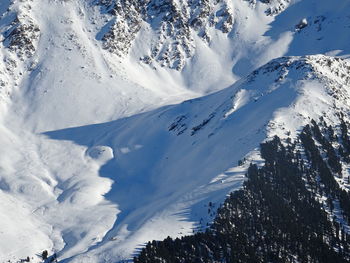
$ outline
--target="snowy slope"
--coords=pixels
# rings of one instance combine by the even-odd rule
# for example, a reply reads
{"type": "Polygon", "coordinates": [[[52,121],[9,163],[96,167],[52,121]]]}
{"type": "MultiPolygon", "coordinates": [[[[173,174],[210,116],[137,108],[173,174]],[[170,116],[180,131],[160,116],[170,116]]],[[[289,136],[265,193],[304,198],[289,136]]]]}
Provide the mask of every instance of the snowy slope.
{"type": "MultiPolygon", "coordinates": [[[[182,1],[165,5],[163,13],[150,13],[143,19],[126,55],[118,56],[105,47],[107,24],[116,17],[101,7],[102,3],[111,3],[115,1],[57,1],[41,0],[36,2],[26,1],[16,1],[11,5],[7,0],[1,4],[2,17],[0,30],[3,37],[1,80],[3,88],[1,94],[5,97],[11,95],[14,109],[21,116],[26,116],[28,125],[39,131],[108,121],[164,105],[203,95],[207,93],[225,88],[241,77],[274,58],[286,55],[303,55],[325,53],[332,55],[348,55],[349,29],[349,18],[343,10],[347,10],[349,1],[341,1],[336,5],[323,1],[306,0],[302,1],[269,1],[225,1],[217,7],[212,0],[199,5],[193,1],[192,6],[188,7],[182,1]],[[232,26],[223,32],[221,18],[212,27],[210,22],[203,21],[204,28],[189,27],[189,41],[186,45],[191,46],[191,55],[185,59],[181,70],[172,69],[155,59],[150,65],[140,61],[160,41],[164,45],[174,42],[173,33],[168,34],[154,21],[158,16],[168,26],[181,33],[182,27],[163,16],[164,12],[171,12],[167,8],[181,8],[187,9],[180,16],[185,26],[190,25],[200,10],[210,10],[209,14],[218,14],[221,9],[233,17],[232,26]],[[202,29],[209,34],[210,42],[205,41],[201,36],[202,29]],[[270,14],[268,10],[278,10],[276,17],[270,14]],[[306,21],[306,27],[301,26],[300,21],[306,21]],[[4,11],[10,6],[9,12],[4,11]]],[[[142,5],[143,1],[137,2],[123,0],[124,5],[142,5]]],[[[117,16],[119,22],[129,24],[125,18],[117,16]]],[[[118,43],[124,43],[125,39],[119,38],[118,43]]]]}
{"type": "Polygon", "coordinates": [[[119,211],[115,224],[101,242],[86,253],[74,258],[72,262],[107,262],[130,257],[136,247],[149,240],[165,238],[169,235],[176,236],[191,233],[193,228],[200,227],[197,222],[207,223],[208,202],[214,202],[214,207],[218,205],[229,191],[240,186],[244,178],[245,167],[237,167],[237,162],[245,156],[258,163],[259,159],[254,150],[265,138],[277,134],[285,138],[289,133],[294,134],[312,118],[316,119],[324,115],[331,123],[336,123],[338,110],[349,112],[349,90],[343,89],[343,85],[349,85],[350,75],[350,65],[344,61],[323,56],[312,57],[296,57],[276,59],[251,74],[245,79],[227,89],[203,98],[187,101],[177,105],[169,106],[121,120],[95,125],[50,132],[46,135],[57,140],[71,140],[84,147],[88,156],[98,162],[103,161],[112,149],[113,159],[101,166],[100,174],[107,179],[111,179],[115,182],[106,196],[107,201],[118,204],[119,211]]]}
{"type": "MultiPolygon", "coordinates": [[[[347,90],[339,87],[348,87],[348,63],[321,56],[277,59],[228,88],[233,82],[274,58],[286,55],[304,55],[321,53],[346,57],[349,53],[348,1],[340,0],[335,4],[328,1],[224,1],[232,12],[235,21],[228,32],[204,23],[211,40],[206,42],[198,29],[190,28],[191,55],[185,58],[181,69],[172,68],[155,57],[149,65],[139,58],[146,56],[164,32],[156,27],[157,17],[143,19],[127,53],[121,56],[108,50],[102,37],[115,17],[97,3],[106,1],[61,1],[57,0],[17,1],[2,0],[0,4],[1,51],[0,56],[0,145],[4,150],[0,157],[0,262],[10,260],[15,261],[28,256],[40,259],[35,255],[46,249],[68,262],[112,262],[130,257],[137,247],[149,240],[191,233],[193,228],[204,228],[211,217],[208,213],[208,203],[213,202],[212,212],[229,191],[241,185],[245,167],[236,167],[237,161],[245,157],[259,161],[253,150],[267,137],[275,133],[282,135],[288,130],[294,133],[306,119],[316,117],[324,113],[333,121],[333,107],[348,109],[347,90]],[[332,97],[332,88],[345,97],[338,101],[332,97]],[[215,91],[220,91],[208,96],[169,106],[165,106],[208,94],[215,91]]],[[[193,9],[183,20],[190,23],[198,9],[193,9]]],[[[162,45],[173,41],[171,34],[163,36],[162,45]]],[[[185,1],[172,1],[182,5],[185,1]]],[[[144,1],[123,1],[136,3],[144,1]]],[[[210,6],[216,12],[218,7],[210,6]]]]}

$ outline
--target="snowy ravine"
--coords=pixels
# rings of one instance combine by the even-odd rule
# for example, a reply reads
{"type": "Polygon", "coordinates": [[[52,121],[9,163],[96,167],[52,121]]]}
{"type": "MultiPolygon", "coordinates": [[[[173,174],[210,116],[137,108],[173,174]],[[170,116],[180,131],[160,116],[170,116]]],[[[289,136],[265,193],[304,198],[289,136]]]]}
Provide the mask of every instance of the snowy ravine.
{"type": "MultiPolygon", "coordinates": [[[[349,53],[349,18],[345,11],[350,8],[348,1],[339,0],[337,5],[324,1],[303,0],[299,1],[215,1],[191,1],[193,10],[183,1],[163,1],[171,6],[181,6],[185,10],[181,15],[189,34],[190,55],[182,57],[180,69],[172,66],[175,61],[163,64],[160,53],[149,64],[145,58],[155,46],[164,47],[171,46],[179,35],[166,33],[165,27],[158,27],[156,14],[163,19],[167,28],[174,28],[174,20],[152,11],[140,18],[140,27],[129,43],[119,43],[128,47],[127,52],[120,54],[108,48],[105,42],[126,41],[122,38],[108,39],[107,29],[118,19],[130,26],[122,15],[105,10],[113,1],[63,1],[57,0],[19,1],[1,0],[0,5],[0,119],[2,153],[0,159],[0,262],[15,262],[28,256],[35,262],[41,262],[39,255],[44,250],[57,254],[61,262],[116,262],[130,258],[146,241],[189,234],[198,229],[204,229],[214,216],[214,212],[227,193],[241,186],[249,161],[260,162],[255,150],[259,143],[276,134],[283,138],[287,133],[293,134],[310,119],[325,116],[329,123],[336,123],[335,110],[349,112],[349,95],[350,65],[346,60],[349,53]],[[201,9],[197,2],[208,2],[211,14],[217,14],[217,8],[227,7],[234,19],[232,25],[223,30],[203,19],[203,28],[188,26],[201,9]],[[237,166],[238,160],[249,159],[243,166],[237,166]],[[201,35],[205,30],[210,37],[210,41],[201,35]],[[278,57],[300,55],[304,57],[278,57]],[[327,55],[305,56],[320,53],[327,55]]],[[[115,1],[125,5],[139,2],[126,1],[115,1]]],[[[151,5],[162,1],[138,1],[151,5]]]]}

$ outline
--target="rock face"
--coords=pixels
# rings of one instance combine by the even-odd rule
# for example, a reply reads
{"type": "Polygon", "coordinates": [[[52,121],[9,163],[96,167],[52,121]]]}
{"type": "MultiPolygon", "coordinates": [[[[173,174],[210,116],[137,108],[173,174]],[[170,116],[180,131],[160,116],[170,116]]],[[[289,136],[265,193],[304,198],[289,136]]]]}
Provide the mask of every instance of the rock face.
{"type": "Polygon", "coordinates": [[[251,4],[255,6],[258,3],[256,2],[260,2],[268,5],[268,7],[266,10],[266,14],[269,15],[276,15],[283,11],[288,5],[290,2],[290,0],[248,0],[251,4]]]}
{"type": "Polygon", "coordinates": [[[136,35],[139,31],[141,27],[142,19],[142,13],[144,13],[144,5],[143,1],[130,0],[119,0],[115,1],[111,0],[102,0],[98,3],[103,6],[104,11],[111,14],[115,16],[112,21],[108,32],[104,35],[102,39],[105,49],[120,56],[126,55],[128,52],[136,35]]]}
{"type": "Polygon", "coordinates": [[[140,58],[145,63],[150,65],[153,61],[157,61],[163,66],[179,70],[183,68],[186,59],[192,56],[194,52],[194,45],[193,32],[200,37],[206,42],[210,42],[210,37],[208,31],[209,28],[215,28],[225,33],[229,33],[232,29],[234,21],[233,12],[227,1],[212,0],[198,1],[200,0],[180,1],[169,0],[161,1],[145,1],[123,0],[112,1],[110,0],[102,0],[98,3],[103,6],[104,11],[113,15],[108,32],[102,38],[104,48],[120,56],[128,54],[133,41],[138,33],[141,29],[143,23],[149,23],[155,32],[158,40],[154,45],[150,47],[150,53],[140,58]]]}
{"type": "MultiPolygon", "coordinates": [[[[149,48],[149,52],[139,59],[148,65],[157,62],[162,66],[178,70],[182,69],[186,63],[186,59],[192,57],[195,51],[195,43],[194,39],[196,35],[206,43],[209,44],[211,40],[211,35],[210,31],[219,31],[225,34],[229,34],[232,30],[235,22],[234,8],[234,4],[232,0],[182,0],[178,1],[172,0],[144,0],[140,1],[130,0],[101,0],[97,3],[102,6],[102,11],[112,15],[112,19],[108,23],[108,30],[102,38],[104,48],[119,56],[123,56],[127,55],[138,33],[142,28],[144,24],[149,24],[156,36],[156,41],[149,48]]],[[[276,15],[283,10],[289,2],[289,0],[270,1],[264,0],[260,0],[266,7],[266,15],[276,15]]],[[[249,1],[252,9],[258,4],[256,0],[249,1]]]]}
{"type": "Polygon", "coordinates": [[[31,20],[24,22],[16,18],[12,23],[10,28],[5,34],[4,45],[15,52],[19,57],[30,57],[34,54],[35,50],[35,43],[38,39],[40,34],[40,30],[38,26],[31,20]]]}
{"type": "Polygon", "coordinates": [[[2,23],[0,29],[0,48],[4,46],[3,52],[0,56],[0,60],[3,62],[0,66],[0,100],[7,99],[10,97],[13,87],[18,85],[23,74],[19,66],[21,64],[26,64],[26,69],[31,70],[31,66],[35,64],[30,60],[36,52],[40,36],[40,30],[38,25],[34,18],[31,15],[32,8],[31,5],[31,1],[21,1],[21,5],[17,5],[14,1],[4,1],[0,7],[0,19],[2,23]]]}
{"type": "MultiPolygon", "coordinates": [[[[124,57],[128,55],[137,35],[143,28],[150,27],[153,33],[154,40],[148,47],[147,51],[140,56],[140,61],[146,64],[157,63],[163,67],[179,70],[182,70],[186,63],[186,59],[193,57],[196,49],[195,38],[199,37],[207,45],[211,43],[213,32],[221,32],[227,35],[233,30],[235,19],[235,6],[233,0],[139,0],[98,0],[94,2],[101,7],[102,13],[110,15],[101,39],[104,49],[120,57],[124,57]]],[[[35,44],[38,40],[40,35],[40,29],[29,16],[20,18],[16,16],[8,30],[3,33],[4,38],[3,44],[18,55],[21,59],[31,57],[35,52],[35,44]]],[[[276,15],[286,8],[290,1],[286,0],[245,0],[253,9],[260,3],[266,6],[265,11],[267,15],[276,15]]]]}

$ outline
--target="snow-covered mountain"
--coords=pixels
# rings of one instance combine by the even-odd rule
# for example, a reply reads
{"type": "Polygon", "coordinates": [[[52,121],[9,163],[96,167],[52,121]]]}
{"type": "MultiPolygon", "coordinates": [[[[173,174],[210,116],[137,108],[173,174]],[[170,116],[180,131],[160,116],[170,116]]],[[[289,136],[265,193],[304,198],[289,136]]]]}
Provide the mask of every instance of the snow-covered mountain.
{"type": "Polygon", "coordinates": [[[345,0],[338,0],[336,4],[325,1],[302,0],[298,1],[233,1],[229,0],[187,1],[111,1],[62,1],[58,0],[16,1],[3,0],[0,4],[1,59],[0,68],[1,119],[0,126],[2,133],[0,144],[4,150],[0,157],[0,262],[31,257],[33,262],[40,262],[38,255],[44,250],[54,253],[64,262],[116,262],[130,258],[146,241],[191,234],[194,229],[204,229],[227,194],[241,186],[249,163],[261,161],[256,147],[268,137],[296,135],[302,126],[321,116],[334,125],[339,122],[336,113],[349,113],[349,98],[350,64],[346,60],[349,54],[349,3],[345,0]],[[244,159],[244,165],[237,166],[238,161],[244,159]],[[208,202],[212,205],[208,215],[208,202]]]}
{"type": "MultiPolygon", "coordinates": [[[[100,162],[110,158],[101,168],[100,174],[116,182],[105,197],[120,205],[117,223],[108,233],[95,249],[76,258],[83,262],[90,260],[95,261],[105,255],[106,260],[121,259],[133,253],[134,248],[148,240],[161,239],[169,235],[178,236],[191,233],[193,228],[204,227],[210,218],[204,218],[207,213],[209,201],[218,205],[229,191],[240,186],[244,179],[246,166],[237,166],[238,161],[244,157],[250,161],[260,162],[255,150],[265,138],[276,134],[282,137],[296,133],[305,124],[324,115],[329,123],[337,123],[337,112],[349,110],[349,90],[343,90],[343,85],[349,85],[350,75],[350,63],[323,56],[300,57],[276,59],[251,74],[246,78],[229,88],[209,96],[184,102],[178,105],[169,106],[121,120],[95,125],[50,132],[46,135],[57,140],[71,140],[80,145],[85,146],[88,157],[100,162]]],[[[73,192],[71,198],[78,193],[73,192]]]]}

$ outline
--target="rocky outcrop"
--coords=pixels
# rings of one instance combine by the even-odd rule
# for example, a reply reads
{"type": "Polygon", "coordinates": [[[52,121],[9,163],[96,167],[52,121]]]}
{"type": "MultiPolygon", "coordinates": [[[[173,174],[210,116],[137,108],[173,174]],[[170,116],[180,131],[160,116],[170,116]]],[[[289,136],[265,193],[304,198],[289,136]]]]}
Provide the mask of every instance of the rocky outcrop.
{"type": "Polygon", "coordinates": [[[232,29],[234,22],[233,12],[226,0],[203,0],[178,1],[170,0],[158,1],[154,0],[150,1],[118,0],[114,1],[110,0],[102,0],[98,3],[103,6],[104,11],[113,15],[108,32],[104,34],[102,39],[104,48],[120,56],[126,55],[130,49],[132,42],[141,28],[143,23],[149,23],[154,30],[158,38],[155,44],[150,47],[150,52],[141,58],[144,63],[149,64],[155,61],[166,67],[181,70],[185,64],[185,59],[191,57],[194,53],[194,34],[196,34],[206,42],[210,42],[211,38],[208,32],[209,28],[215,28],[225,33],[229,33],[232,29]]]}
{"type": "MultiPolygon", "coordinates": [[[[102,38],[104,48],[121,57],[127,55],[139,31],[141,30],[143,23],[148,23],[155,32],[157,39],[149,48],[149,52],[140,58],[143,63],[150,64],[156,62],[165,67],[180,70],[184,67],[186,59],[193,56],[195,49],[194,37],[197,35],[206,43],[210,43],[211,40],[210,29],[218,30],[225,34],[231,33],[235,20],[233,4],[230,0],[148,0],[101,0],[97,3],[102,6],[103,12],[108,13],[112,16],[107,31],[102,38]]],[[[291,0],[248,0],[251,7],[254,9],[258,1],[266,5],[266,15],[276,15],[286,8],[291,0]]]]}
{"type": "Polygon", "coordinates": [[[128,52],[136,35],[139,31],[141,27],[142,20],[142,16],[144,5],[142,1],[130,0],[119,0],[115,1],[111,0],[101,0],[100,3],[103,7],[104,5],[105,12],[112,14],[114,17],[110,25],[108,32],[104,35],[102,39],[104,48],[120,56],[126,55],[128,52]]]}
{"type": "Polygon", "coordinates": [[[21,19],[17,17],[11,24],[8,30],[4,34],[4,38],[3,42],[4,46],[8,48],[16,53],[18,57],[22,59],[30,57],[34,54],[36,49],[35,47],[40,35],[40,30],[38,26],[29,18],[25,18],[21,19]]]}

